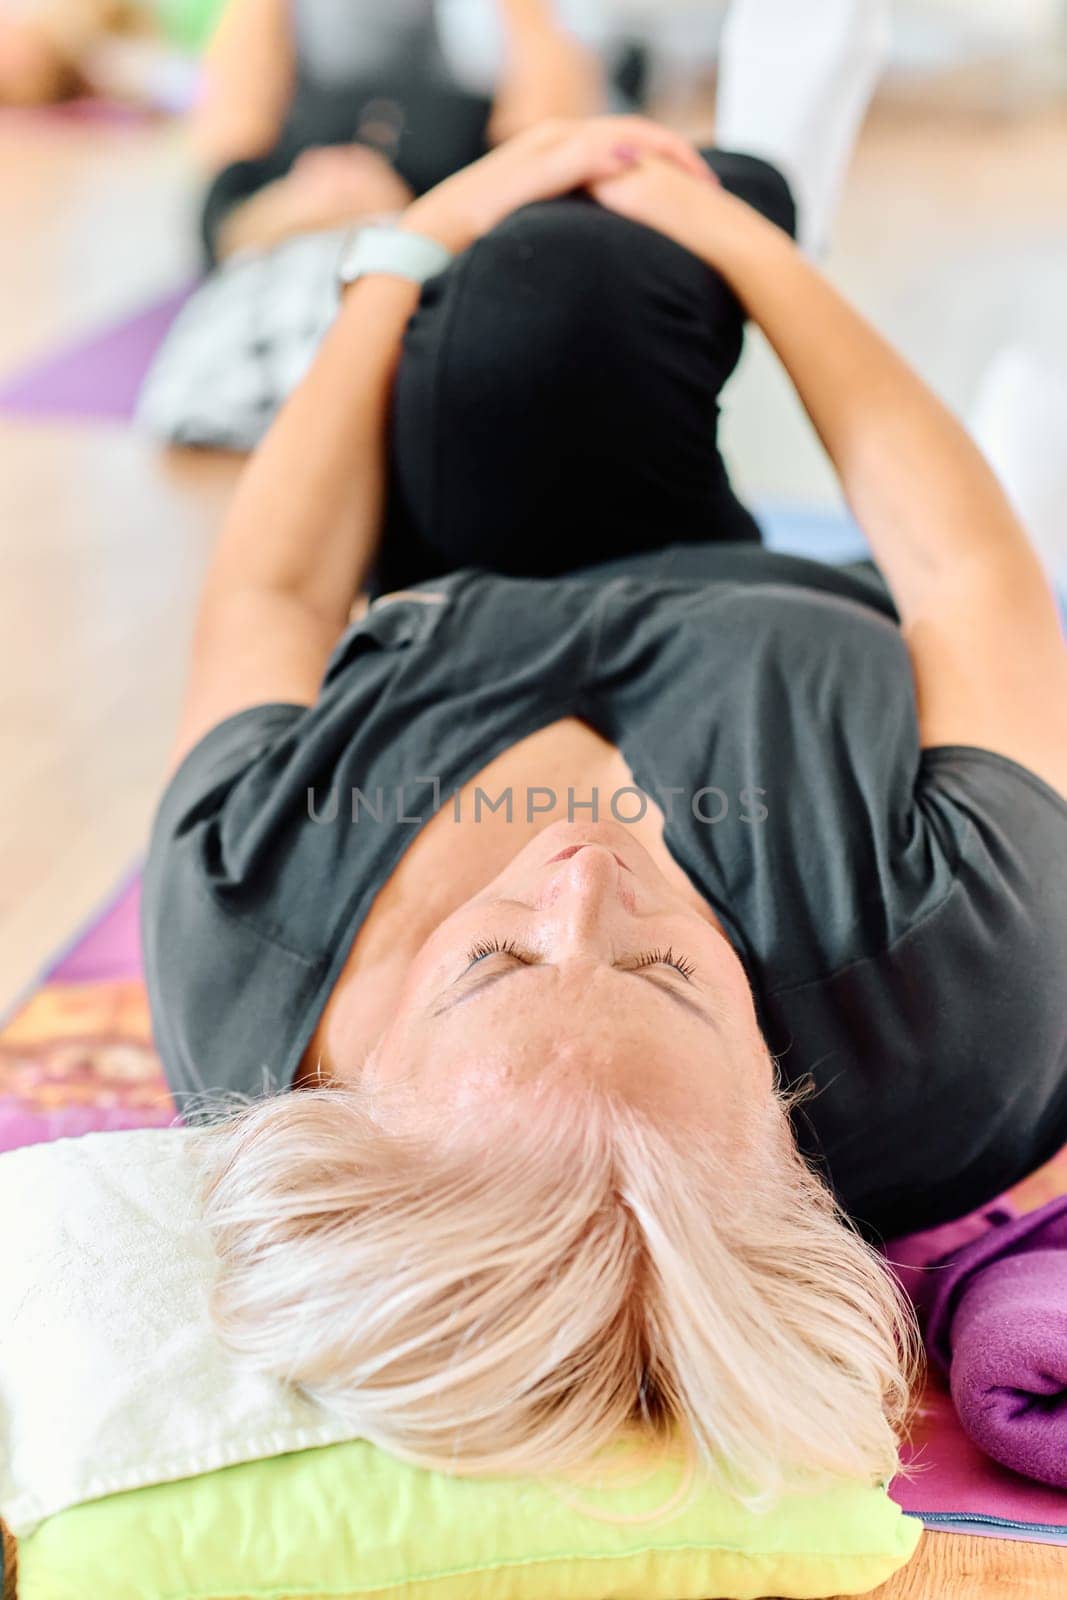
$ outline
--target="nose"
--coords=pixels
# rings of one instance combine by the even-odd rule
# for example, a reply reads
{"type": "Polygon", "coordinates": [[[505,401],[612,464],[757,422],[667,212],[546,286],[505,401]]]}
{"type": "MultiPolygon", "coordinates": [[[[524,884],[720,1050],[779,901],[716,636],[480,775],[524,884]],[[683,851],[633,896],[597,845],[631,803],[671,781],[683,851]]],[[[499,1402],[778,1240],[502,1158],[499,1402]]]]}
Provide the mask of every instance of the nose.
{"type": "Polygon", "coordinates": [[[620,908],[631,913],[634,909],[634,895],[623,869],[612,851],[602,844],[590,843],[579,847],[564,860],[552,864],[541,898],[541,907],[554,913],[562,925],[578,938],[587,937],[601,929],[620,908]]]}

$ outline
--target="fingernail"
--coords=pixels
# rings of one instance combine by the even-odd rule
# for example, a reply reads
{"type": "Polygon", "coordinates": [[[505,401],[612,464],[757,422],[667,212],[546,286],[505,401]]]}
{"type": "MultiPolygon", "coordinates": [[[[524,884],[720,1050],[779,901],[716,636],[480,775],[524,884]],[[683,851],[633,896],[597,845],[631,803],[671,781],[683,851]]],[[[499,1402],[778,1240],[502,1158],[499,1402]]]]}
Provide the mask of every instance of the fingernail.
{"type": "Polygon", "coordinates": [[[632,164],[636,163],[639,158],[639,151],[635,145],[626,143],[620,143],[614,147],[613,154],[620,160],[632,164]]]}

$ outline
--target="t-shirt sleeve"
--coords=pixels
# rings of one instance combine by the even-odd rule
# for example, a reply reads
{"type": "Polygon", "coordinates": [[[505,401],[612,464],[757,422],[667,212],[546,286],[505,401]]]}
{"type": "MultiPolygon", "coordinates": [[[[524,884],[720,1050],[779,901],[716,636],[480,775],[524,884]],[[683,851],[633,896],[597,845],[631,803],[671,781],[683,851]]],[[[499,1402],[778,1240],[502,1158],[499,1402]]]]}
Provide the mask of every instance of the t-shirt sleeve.
{"type": "Polygon", "coordinates": [[[1063,1074],[1067,1023],[1067,803],[1035,774],[1006,757],[971,747],[943,746],[924,752],[920,797],[926,808],[951,819],[958,847],[953,886],[941,916],[931,919],[945,941],[945,992],[959,1001],[959,1011],[975,1017],[975,1032],[990,1030],[1003,1059],[1017,1059],[1017,1078],[1025,1093],[1029,1068],[1037,1091],[1040,1063],[1049,1063],[1051,1080],[1063,1074]]]}
{"type": "Polygon", "coordinates": [[[338,640],[316,701],[308,707],[275,702],[250,708],[217,725],[191,751],[166,788],[155,819],[146,867],[142,918],[145,971],[156,1041],[170,1085],[177,1093],[255,1095],[288,1088],[329,989],[329,973],[354,929],[355,898],[379,881],[380,864],[367,856],[378,835],[370,833],[360,861],[339,798],[364,782],[363,774],[407,747],[418,749],[418,731],[402,725],[390,687],[411,656],[410,680],[425,700],[420,650],[441,613],[435,606],[387,604],[373,609],[338,640]]]}
{"type": "Polygon", "coordinates": [[[153,826],[153,845],[156,837],[180,832],[184,820],[193,813],[201,814],[206,806],[222,806],[235,781],[305,714],[306,707],[280,702],[254,706],[230,716],[208,731],[186,755],[170,779],[160,800],[153,826]]]}
{"type": "Polygon", "coordinates": [[[185,1110],[183,1097],[234,1093],[253,1096],[272,1086],[271,1054],[247,1050],[247,1032],[236,1049],[242,1018],[269,1039],[271,1018],[262,997],[291,990],[293,978],[303,981],[309,965],[300,952],[274,946],[229,912],[219,888],[219,845],[236,798],[277,755],[279,747],[307,712],[302,706],[274,703],[249,708],[219,723],[194,746],[169,781],[155,814],[145,868],[141,920],[145,971],[155,1039],[169,1084],[185,1110]]]}
{"type": "Polygon", "coordinates": [[[1052,1157],[1067,1140],[1067,802],[1037,776],[1008,758],[970,747],[938,747],[923,757],[928,801],[952,810],[958,820],[960,849],[953,890],[940,916],[931,920],[930,970],[941,975],[941,1007],[929,1067],[936,1072],[942,1051],[948,1064],[940,1103],[949,1135],[945,1145],[969,1174],[959,1213],[981,1204],[1052,1157]]]}
{"type": "Polygon", "coordinates": [[[775,996],[775,1009],[793,1039],[818,1038],[825,1054],[813,1073],[818,1093],[799,1117],[800,1129],[818,1127],[818,1149],[848,1210],[885,1237],[947,1221],[984,1203],[1046,1161],[1067,1141],[1067,804],[1036,776],[1006,758],[968,747],[943,747],[924,752],[915,793],[915,830],[933,854],[950,856],[945,894],[881,954],[849,964],[826,979],[775,996]]]}

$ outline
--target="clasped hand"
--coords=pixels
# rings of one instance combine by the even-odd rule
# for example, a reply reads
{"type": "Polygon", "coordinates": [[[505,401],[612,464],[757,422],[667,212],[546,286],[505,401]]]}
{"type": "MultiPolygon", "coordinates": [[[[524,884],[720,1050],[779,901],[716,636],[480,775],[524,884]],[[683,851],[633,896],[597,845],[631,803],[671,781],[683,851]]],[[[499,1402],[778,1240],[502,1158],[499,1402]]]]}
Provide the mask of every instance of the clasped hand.
{"type": "Polygon", "coordinates": [[[576,120],[552,120],[525,131],[429,191],[406,210],[400,225],[436,239],[457,254],[522,206],[585,188],[607,207],[669,233],[668,214],[692,206],[718,187],[716,179],[694,147],[679,135],[650,120],[634,116],[610,116],[576,120]]]}

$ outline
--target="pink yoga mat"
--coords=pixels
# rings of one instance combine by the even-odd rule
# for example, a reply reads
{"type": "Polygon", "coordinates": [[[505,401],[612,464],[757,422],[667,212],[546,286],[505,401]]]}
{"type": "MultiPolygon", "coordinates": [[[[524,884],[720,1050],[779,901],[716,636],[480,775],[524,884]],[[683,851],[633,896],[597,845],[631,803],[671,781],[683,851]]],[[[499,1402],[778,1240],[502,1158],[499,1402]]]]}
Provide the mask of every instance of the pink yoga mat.
{"type": "Polygon", "coordinates": [[[140,390],[156,353],[177,314],[193,289],[187,284],[148,304],[135,314],[51,352],[0,383],[0,414],[39,419],[127,421],[133,417],[140,390]]]}
{"type": "Polygon", "coordinates": [[[79,129],[87,125],[93,125],[119,128],[140,127],[159,114],[151,109],[93,96],[84,96],[50,105],[27,107],[5,107],[0,110],[0,118],[4,123],[21,122],[32,124],[36,128],[47,126],[79,129]]]}
{"type": "MultiPolygon", "coordinates": [[[[932,1377],[922,1401],[910,1457],[918,1469],[913,1477],[896,1479],[890,1492],[904,1510],[921,1517],[928,1529],[1067,1545],[1067,1494],[1019,1477],[983,1456],[961,1431],[944,1387],[932,1377]]],[[[110,986],[125,986],[140,994],[139,875],[131,874],[49,965],[33,992],[38,997],[51,990],[58,996],[85,994],[87,1003],[110,986]]],[[[165,1125],[174,1119],[174,1108],[160,1096],[155,1063],[147,1070],[143,1097],[113,1092],[107,1104],[52,1105],[38,1093],[33,1107],[13,1104],[0,1079],[0,1150],[39,1140],[116,1127],[165,1125]]],[[[989,1224],[978,1214],[946,1227],[892,1243],[887,1252],[905,1280],[948,1249],[978,1235],[989,1224]]],[[[1047,1171],[1051,1188],[1067,1192],[1067,1151],[1047,1171]]]]}
{"type": "Polygon", "coordinates": [[[140,872],[135,870],[126,877],[102,908],[95,913],[82,930],[54,959],[48,970],[47,981],[58,983],[82,983],[142,977],[139,926],[141,885],[140,872]]]}

